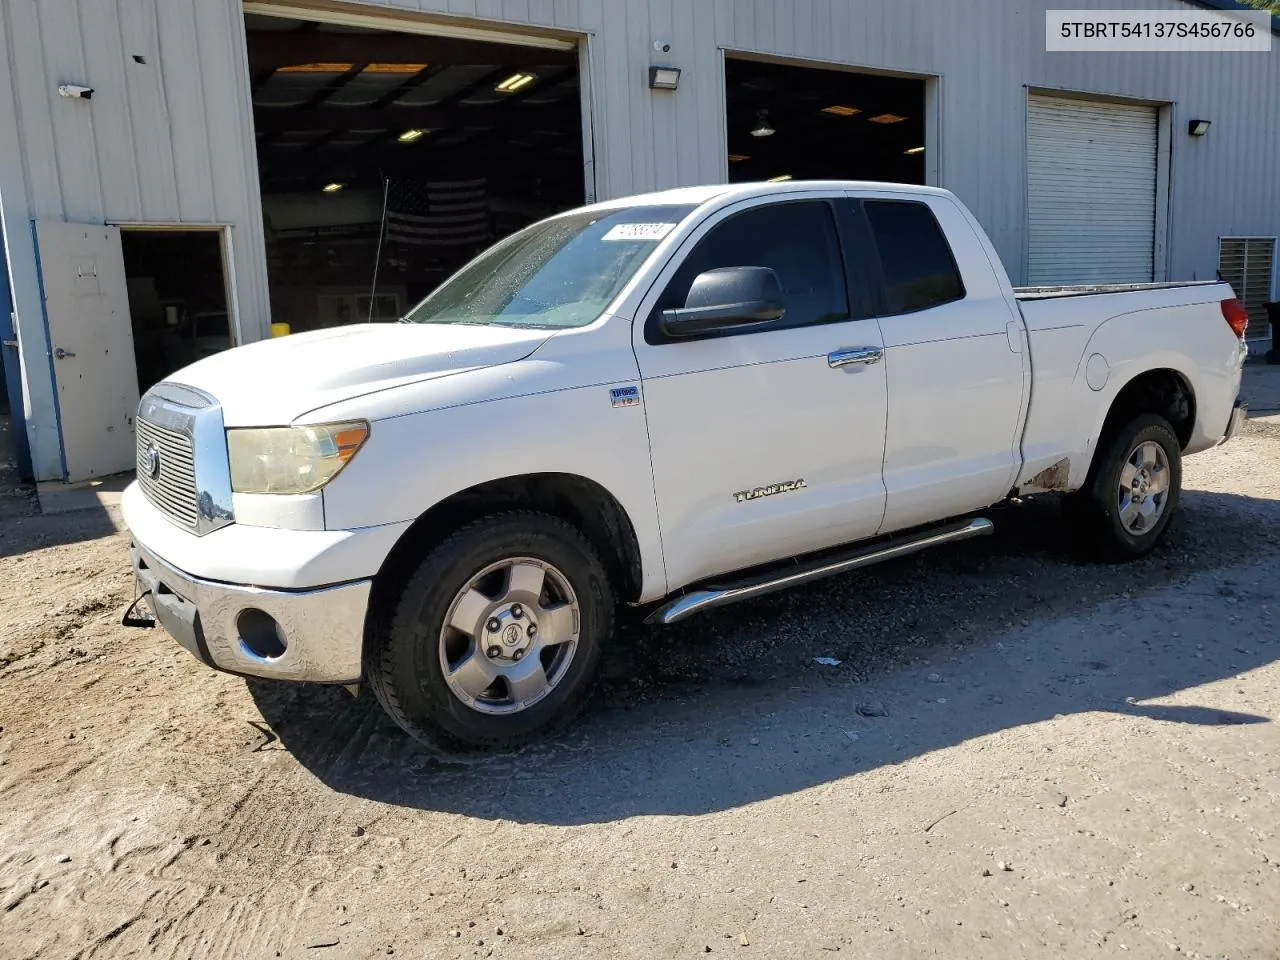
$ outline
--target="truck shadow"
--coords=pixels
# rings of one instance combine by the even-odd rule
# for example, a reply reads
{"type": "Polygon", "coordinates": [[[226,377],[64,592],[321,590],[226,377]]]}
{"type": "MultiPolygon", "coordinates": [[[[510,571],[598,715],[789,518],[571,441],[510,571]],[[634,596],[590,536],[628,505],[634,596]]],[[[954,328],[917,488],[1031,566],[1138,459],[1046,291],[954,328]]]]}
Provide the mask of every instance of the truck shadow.
{"type": "Polygon", "coordinates": [[[605,658],[603,682],[581,721],[568,735],[517,752],[484,756],[448,756],[418,745],[392,725],[366,693],[355,701],[338,689],[250,681],[250,691],[264,719],[298,761],[333,790],[391,804],[497,819],[569,825],[610,821],[637,815],[695,815],[763,800],[1060,715],[1088,712],[1167,723],[1215,726],[1268,722],[1271,717],[1201,705],[1143,703],[1242,673],[1280,658],[1280,636],[1269,619],[1280,592],[1271,575],[1280,554],[1280,503],[1220,493],[1189,492],[1178,527],[1155,556],[1120,568],[1073,561],[1056,502],[1028,502],[1000,510],[995,537],[929,553],[694,618],[673,628],[650,628],[629,617],[605,658]],[[840,666],[817,665],[814,656],[838,659],[840,666]]]}

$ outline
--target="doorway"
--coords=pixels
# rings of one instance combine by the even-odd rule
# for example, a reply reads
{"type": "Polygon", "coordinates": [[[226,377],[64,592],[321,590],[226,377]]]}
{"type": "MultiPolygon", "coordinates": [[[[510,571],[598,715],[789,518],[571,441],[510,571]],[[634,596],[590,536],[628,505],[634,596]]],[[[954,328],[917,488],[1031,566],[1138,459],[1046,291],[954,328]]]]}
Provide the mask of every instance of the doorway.
{"type": "Polygon", "coordinates": [[[134,228],[121,228],[121,238],[139,394],[185,366],[235,345],[234,326],[230,316],[223,230],[217,228],[188,230],[134,228]]]}
{"type": "Polygon", "coordinates": [[[731,56],[725,58],[729,182],[799,179],[871,180],[915,184],[926,184],[926,80],[781,63],[731,56]]]}
{"type": "Polygon", "coordinates": [[[23,411],[22,383],[18,349],[19,345],[14,325],[5,250],[4,238],[0,234],[0,372],[3,376],[3,382],[0,386],[0,486],[6,486],[10,473],[22,482],[31,482],[34,478],[23,411]]]}
{"type": "Polygon", "coordinates": [[[578,48],[571,41],[514,42],[439,35],[385,18],[335,16],[326,22],[265,13],[257,4],[245,20],[273,323],[286,323],[292,333],[356,322],[395,321],[483,248],[537,220],[583,204],[585,197],[584,134],[578,48]]]}

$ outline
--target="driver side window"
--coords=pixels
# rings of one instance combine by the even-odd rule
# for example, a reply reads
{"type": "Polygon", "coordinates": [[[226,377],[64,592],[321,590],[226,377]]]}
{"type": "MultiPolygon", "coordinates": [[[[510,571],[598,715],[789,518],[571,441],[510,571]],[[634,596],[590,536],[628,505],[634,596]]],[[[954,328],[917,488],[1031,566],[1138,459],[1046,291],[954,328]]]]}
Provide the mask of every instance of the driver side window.
{"type": "Polygon", "coordinates": [[[784,295],[785,316],[776,321],[718,335],[736,335],[846,320],[851,318],[839,240],[831,207],[825,200],[807,200],[757,207],[731,217],[717,225],[694,248],[668,284],[646,326],[646,340],[651,343],[667,342],[657,322],[662,310],[683,307],[695,277],[715,268],[750,266],[769,267],[777,273],[784,295]]]}

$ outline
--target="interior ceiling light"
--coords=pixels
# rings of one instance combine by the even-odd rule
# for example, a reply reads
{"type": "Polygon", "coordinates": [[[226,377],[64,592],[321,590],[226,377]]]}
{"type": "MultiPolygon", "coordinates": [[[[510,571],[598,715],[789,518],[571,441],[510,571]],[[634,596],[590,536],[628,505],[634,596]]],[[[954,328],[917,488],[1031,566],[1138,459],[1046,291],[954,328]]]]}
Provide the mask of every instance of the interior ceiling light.
{"type": "Polygon", "coordinates": [[[322,192],[331,194],[339,192],[344,189],[346,185],[340,182],[330,182],[322,187],[322,192]]]}
{"type": "Polygon", "coordinates": [[[326,62],[322,63],[296,64],[280,67],[276,72],[285,74],[330,73],[339,74],[349,72],[355,64],[348,63],[326,62]]]}
{"type": "Polygon", "coordinates": [[[909,148],[903,152],[907,155],[916,155],[921,154],[925,152],[925,147],[921,146],[909,148]]]}
{"type": "Polygon", "coordinates": [[[408,129],[401,133],[397,138],[400,143],[412,143],[422,138],[428,132],[423,129],[408,129]]]}
{"type": "Polygon", "coordinates": [[[496,85],[495,90],[502,93],[511,93],[516,92],[528,86],[536,80],[536,76],[532,74],[520,72],[512,75],[496,85]]]}
{"type": "Polygon", "coordinates": [[[370,74],[413,75],[419,73],[427,68],[428,64],[424,63],[370,63],[363,68],[362,72],[370,74]]]}
{"type": "Polygon", "coordinates": [[[884,113],[867,118],[871,122],[885,124],[892,124],[902,122],[908,119],[907,117],[889,113],[884,113]]]}
{"type": "Polygon", "coordinates": [[[862,112],[859,108],[842,105],[833,105],[822,108],[822,112],[833,115],[843,117],[848,117],[856,115],[862,112]]]}
{"type": "Polygon", "coordinates": [[[769,120],[768,110],[760,110],[757,114],[757,122],[755,127],[751,131],[751,135],[758,138],[773,136],[777,132],[769,120]]]}
{"type": "Polygon", "coordinates": [[[749,155],[734,153],[730,153],[728,156],[728,162],[734,163],[746,161],[750,159],[749,155]]]}
{"type": "Polygon", "coordinates": [[[783,182],[792,180],[792,175],[788,174],[783,174],[768,178],[768,182],[783,182]]]}

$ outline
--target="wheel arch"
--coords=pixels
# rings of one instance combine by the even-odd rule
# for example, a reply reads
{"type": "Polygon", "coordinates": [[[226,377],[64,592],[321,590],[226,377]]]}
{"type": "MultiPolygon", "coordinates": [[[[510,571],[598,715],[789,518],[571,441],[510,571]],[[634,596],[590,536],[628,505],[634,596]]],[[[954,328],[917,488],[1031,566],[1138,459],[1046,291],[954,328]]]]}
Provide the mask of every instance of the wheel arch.
{"type": "Polygon", "coordinates": [[[1137,416],[1146,413],[1159,415],[1169,422],[1183,449],[1187,447],[1193,436],[1197,413],[1195,392],[1190,380],[1183,372],[1171,367],[1155,367],[1133,375],[1116,393],[1111,401],[1095,435],[1096,439],[1091,457],[1087,483],[1092,479],[1102,453],[1117,430],[1137,416]]]}
{"type": "Polygon", "coordinates": [[[620,599],[635,601],[641,597],[643,574],[641,550],[634,524],[617,498],[598,482],[579,475],[559,473],[537,473],[486,481],[452,494],[424,511],[397,541],[375,575],[366,622],[365,644],[385,628],[393,614],[396,599],[426,552],[461,527],[482,517],[517,509],[535,509],[567,521],[580,529],[596,548],[620,599]]]}

